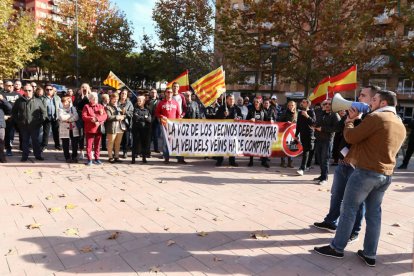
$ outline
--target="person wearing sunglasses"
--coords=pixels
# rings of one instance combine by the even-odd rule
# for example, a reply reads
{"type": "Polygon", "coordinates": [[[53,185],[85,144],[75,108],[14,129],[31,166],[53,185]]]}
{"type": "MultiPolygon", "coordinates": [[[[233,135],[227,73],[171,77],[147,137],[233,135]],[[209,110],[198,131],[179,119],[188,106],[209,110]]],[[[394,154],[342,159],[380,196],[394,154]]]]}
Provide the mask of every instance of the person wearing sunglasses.
{"type": "Polygon", "coordinates": [[[43,132],[42,145],[41,143],[42,150],[47,148],[48,144],[50,130],[52,130],[53,138],[56,151],[57,150],[62,150],[60,143],[59,132],[59,126],[60,126],[58,118],[58,112],[59,108],[62,108],[62,104],[61,100],[59,96],[55,94],[53,87],[49,83],[45,87],[45,91],[44,102],[46,105],[48,117],[43,124],[43,132]]]}
{"type": "Polygon", "coordinates": [[[319,177],[315,178],[314,181],[318,181],[318,184],[321,185],[327,184],[329,169],[329,161],[331,156],[335,132],[340,131],[339,126],[340,116],[336,113],[332,112],[331,107],[331,101],[332,100],[328,99],[322,102],[322,110],[316,121],[316,126],[314,126],[315,134],[315,150],[320,166],[321,173],[319,177]]]}
{"type": "MultiPolygon", "coordinates": [[[[12,118],[9,115],[9,118],[5,118],[6,122],[5,133],[5,144],[6,154],[7,156],[11,156],[13,155],[12,151],[13,141],[14,143],[15,129],[15,124],[12,118]]],[[[6,81],[5,84],[5,88],[3,93],[2,94],[5,99],[13,106],[17,99],[21,97],[18,93],[14,91],[13,82],[11,81],[6,81]]]]}
{"type": "Polygon", "coordinates": [[[15,103],[12,110],[12,116],[18,127],[21,133],[22,141],[22,152],[23,150],[21,161],[23,162],[27,161],[30,153],[29,146],[30,138],[32,142],[33,152],[36,160],[43,161],[44,159],[41,155],[41,151],[40,144],[38,139],[41,126],[47,117],[47,113],[46,108],[42,101],[34,96],[33,88],[30,84],[26,84],[23,89],[24,93],[23,97],[20,97],[15,103]]]}

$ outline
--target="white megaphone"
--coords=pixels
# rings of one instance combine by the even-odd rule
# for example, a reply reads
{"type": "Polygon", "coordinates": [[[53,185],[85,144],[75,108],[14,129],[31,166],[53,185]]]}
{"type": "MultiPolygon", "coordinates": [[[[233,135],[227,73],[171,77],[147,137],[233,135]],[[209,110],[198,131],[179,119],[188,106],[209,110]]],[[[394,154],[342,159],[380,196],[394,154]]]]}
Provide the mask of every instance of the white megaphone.
{"type": "Polygon", "coordinates": [[[333,113],[334,112],[338,112],[342,110],[347,110],[351,108],[356,108],[359,112],[363,113],[367,113],[370,111],[369,106],[368,104],[360,102],[355,102],[349,101],[345,99],[338,93],[336,93],[333,98],[332,101],[331,105],[333,113]]]}

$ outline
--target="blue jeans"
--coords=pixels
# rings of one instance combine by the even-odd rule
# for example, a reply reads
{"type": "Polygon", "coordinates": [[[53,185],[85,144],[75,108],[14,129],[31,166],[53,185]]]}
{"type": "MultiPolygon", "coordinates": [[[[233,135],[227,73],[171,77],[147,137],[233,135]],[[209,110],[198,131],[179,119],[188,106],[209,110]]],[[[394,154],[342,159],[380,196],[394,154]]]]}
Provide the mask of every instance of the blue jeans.
{"type": "Polygon", "coordinates": [[[159,149],[158,144],[158,140],[160,136],[161,133],[160,124],[158,120],[159,119],[154,119],[151,126],[151,140],[153,143],[154,147],[154,151],[158,151],[159,149]]]}
{"type": "MultiPolygon", "coordinates": [[[[164,129],[161,129],[161,136],[163,140],[163,155],[164,159],[168,160],[169,159],[168,142],[168,137],[166,137],[164,129]]],[[[163,128],[165,127],[161,125],[161,128],[163,128]]]]}
{"type": "Polygon", "coordinates": [[[321,171],[320,180],[326,180],[328,179],[329,167],[329,162],[331,154],[332,148],[332,139],[326,141],[316,140],[315,145],[315,150],[317,159],[320,165],[321,171]]]}
{"type": "MultiPolygon", "coordinates": [[[[334,174],[333,182],[331,190],[331,196],[329,212],[324,219],[326,223],[337,226],[338,224],[338,219],[340,216],[340,212],[341,204],[343,200],[345,189],[349,178],[355,170],[351,165],[339,164],[336,168],[334,174]]],[[[360,206],[356,216],[356,220],[353,228],[351,233],[358,235],[361,229],[362,220],[364,216],[365,212],[365,206],[364,201],[360,206]]]]}
{"type": "Polygon", "coordinates": [[[375,259],[380,235],[381,223],[381,206],[384,194],[391,183],[391,176],[387,176],[376,172],[357,168],[348,180],[345,190],[344,197],[341,208],[341,216],[335,236],[331,243],[331,247],[338,252],[343,252],[346,246],[356,219],[356,215],[361,204],[365,200],[366,208],[366,230],[364,242],[364,248],[363,252],[366,257],[375,259]]]}

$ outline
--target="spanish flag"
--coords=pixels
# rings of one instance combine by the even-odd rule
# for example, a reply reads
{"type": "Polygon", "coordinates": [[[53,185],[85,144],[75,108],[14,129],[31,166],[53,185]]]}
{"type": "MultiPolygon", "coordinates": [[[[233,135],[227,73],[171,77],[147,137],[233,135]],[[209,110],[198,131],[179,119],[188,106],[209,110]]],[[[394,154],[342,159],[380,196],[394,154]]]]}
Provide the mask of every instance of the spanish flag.
{"type": "Polygon", "coordinates": [[[180,85],[179,92],[179,93],[188,92],[189,90],[189,73],[187,69],[185,72],[184,72],[175,79],[167,84],[167,88],[171,88],[173,83],[176,82],[180,85]]]}
{"type": "Polygon", "coordinates": [[[332,92],[355,90],[357,87],[357,66],[355,65],[350,68],[344,72],[341,73],[335,76],[330,78],[330,83],[329,91],[332,92]]]}
{"type": "Polygon", "coordinates": [[[353,90],[357,89],[357,66],[355,65],[347,70],[337,75],[332,77],[328,77],[322,80],[314,90],[309,96],[309,98],[312,102],[314,104],[320,103],[324,100],[328,98],[332,98],[335,92],[353,90]]]}
{"type": "Polygon", "coordinates": [[[103,84],[108,85],[115,88],[115,89],[119,89],[125,86],[125,85],[111,70],[108,76],[103,82],[103,84]]]}
{"type": "Polygon", "coordinates": [[[328,90],[330,86],[330,77],[326,77],[320,82],[309,96],[309,100],[311,100],[312,104],[315,104],[320,103],[325,100],[328,96],[328,90]]]}
{"type": "Polygon", "coordinates": [[[195,93],[205,107],[209,106],[226,91],[225,80],[225,73],[222,66],[204,76],[192,84],[191,85],[195,92],[195,93]]]}

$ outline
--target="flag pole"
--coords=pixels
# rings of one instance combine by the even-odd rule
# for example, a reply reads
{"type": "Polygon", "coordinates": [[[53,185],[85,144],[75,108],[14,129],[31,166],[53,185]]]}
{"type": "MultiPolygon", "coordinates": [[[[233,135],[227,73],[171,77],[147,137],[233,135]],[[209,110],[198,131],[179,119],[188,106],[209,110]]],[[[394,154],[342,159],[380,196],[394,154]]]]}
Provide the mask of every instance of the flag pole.
{"type": "MultiPolygon", "coordinates": [[[[357,101],[357,90],[355,87],[354,94],[354,101],[357,101]]],[[[356,73],[357,75],[358,68],[357,63],[356,66],[356,73]]]]}
{"type": "MultiPolygon", "coordinates": [[[[330,99],[329,98],[329,87],[330,85],[327,86],[326,96],[326,100],[330,99]]],[[[330,76],[328,77],[329,79],[329,85],[330,83],[330,76]]]]}

